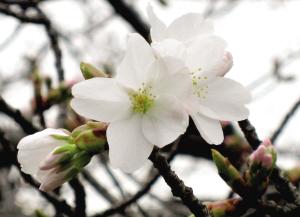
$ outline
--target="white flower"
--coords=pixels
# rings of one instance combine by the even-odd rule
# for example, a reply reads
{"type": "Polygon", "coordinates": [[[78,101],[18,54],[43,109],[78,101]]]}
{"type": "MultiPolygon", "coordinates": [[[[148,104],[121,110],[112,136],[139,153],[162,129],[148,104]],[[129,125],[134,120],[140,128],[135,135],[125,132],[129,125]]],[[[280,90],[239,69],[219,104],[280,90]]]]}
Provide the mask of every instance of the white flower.
{"type": "Polygon", "coordinates": [[[233,63],[232,56],[229,52],[225,51],[226,43],[223,39],[214,35],[214,30],[213,25],[210,21],[204,20],[201,14],[191,13],[186,14],[176,19],[168,26],[163,23],[155,14],[151,5],[148,5],[148,14],[151,25],[151,32],[152,46],[156,52],[157,56],[170,56],[178,58],[185,62],[191,73],[192,72],[197,71],[200,67],[203,74],[222,76],[231,69],[233,63]]]}
{"type": "Polygon", "coordinates": [[[174,57],[178,58],[184,62],[192,79],[191,85],[193,89],[193,93],[186,99],[183,102],[187,110],[194,122],[202,137],[210,144],[221,144],[224,138],[221,126],[219,120],[236,121],[242,120],[247,118],[249,114],[248,110],[244,105],[250,101],[250,93],[240,84],[230,79],[221,77],[231,68],[233,63],[231,54],[225,50],[226,44],[224,40],[214,35],[212,25],[209,21],[204,21],[201,15],[192,13],[184,15],[167,26],[155,15],[151,6],[147,8],[151,25],[151,31],[152,45],[158,57],[174,57]]]}
{"type": "Polygon", "coordinates": [[[72,108],[81,115],[91,119],[110,123],[107,130],[107,138],[109,146],[109,156],[112,165],[126,172],[131,172],[141,167],[147,160],[154,146],[162,147],[174,141],[179,135],[184,133],[188,125],[188,115],[177,98],[186,98],[190,88],[190,79],[185,72],[184,64],[172,58],[162,58],[156,59],[151,47],[142,37],[137,34],[130,34],[128,41],[128,46],[126,54],[118,69],[117,78],[95,78],[84,81],[77,84],[73,87],[72,92],[74,98],[71,103],[72,108]]]}
{"type": "Polygon", "coordinates": [[[25,137],[21,139],[17,147],[19,151],[17,157],[20,164],[23,172],[31,175],[38,180],[41,184],[40,189],[46,191],[53,190],[64,182],[64,173],[52,170],[45,170],[46,166],[49,169],[53,167],[59,155],[50,157],[55,149],[65,144],[67,141],[55,139],[53,136],[68,136],[65,132],[61,130],[48,128],[42,131],[25,137]]]}

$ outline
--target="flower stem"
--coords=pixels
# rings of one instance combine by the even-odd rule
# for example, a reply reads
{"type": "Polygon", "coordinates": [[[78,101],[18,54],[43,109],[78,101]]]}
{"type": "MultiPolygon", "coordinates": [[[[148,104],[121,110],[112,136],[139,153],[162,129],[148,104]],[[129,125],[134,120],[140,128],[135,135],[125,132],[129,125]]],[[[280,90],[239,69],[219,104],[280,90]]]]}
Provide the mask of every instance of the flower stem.
{"type": "Polygon", "coordinates": [[[193,193],[193,192],[192,188],[186,186],[184,183],[176,174],[171,168],[166,158],[166,157],[159,153],[159,152],[158,148],[154,148],[150,156],[149,155],[149,160],[153,162],[154,167],[158,170],[160,174],[171,189],[172,193],[175,197],[177,197],[181,198],[182,202],[186,205],[195,216],[196,217],[210,217],[209,211],[208,211],[207,207],[198,200],[193,193]]]}

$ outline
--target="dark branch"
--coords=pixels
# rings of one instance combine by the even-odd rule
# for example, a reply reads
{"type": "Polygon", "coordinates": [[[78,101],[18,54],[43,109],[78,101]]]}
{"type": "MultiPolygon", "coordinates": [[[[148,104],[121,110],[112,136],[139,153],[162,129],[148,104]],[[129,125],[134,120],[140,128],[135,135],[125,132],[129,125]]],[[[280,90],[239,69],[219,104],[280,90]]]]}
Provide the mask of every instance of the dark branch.
{"type": "Polygon", "coordinates": [[[209,212],[205,205],[200,202],[195,196],[193,192],[192,188],[186,186],[182,180],[176,175],[174,171],[171,170],[170,166],[167,161],[166,157],[165,157],[159,153],[158,149],[154,148],[149,158],[152,162],[154,166],[159,172],[159,173],[164,179],[171,189],[174,196],[177,197],[181,198],[182,202],[186,205],[195,216],[196,217],[206,217],[210,216],[209,212]]]}
{"type": "Polygon", "coordinates": [[[30,134],[32,134],[38,131],[38,129],[29,121],[25,118],[24,117],[19,110],[13,108],[6,103],[2,97],[0,97],[0,112],[1,112],[12,118],[22,129],[25,133],[30,134]]]}
{"type": "Polygon", "coordinates": [[[75,211],[78,216],[82,217],[86,217],[86,199],[85,201],[86,195],[85,190],[83,186],[79,180],[77,179],[79,178],[73,178],[69,183],[74,192],[75,198],[75,211]]]}
{"type": "Polygon", "coordinates": [[[122,0],[107,0],[112,7],[114,8],[115,12],[119,14],[122,17],[140,34],[147,40],[148,40],[149,36],[149,27],[142,19],[139,15],[133,8],[128,5],[122,0]]]}
{"type": "Polygon", "coordinates": [[[248,119],[241,121],[238,122],[238,123],[247,140],[250,145],[254,150],[261,144],[261,140],[259,139],[255,129],[252,125],[248,119]]]}
{"type": "Polygon", "coordinates": [[[300,97],[288,112],[287,112],[285,117],[284,117],[282,121],[275,131],[271,137],[271,138],[272,143],[276,143],[275,142],[279,136],[282,132],[289,121],[293,116],[296,112],[297,110],[300,106],[300,97]]]}

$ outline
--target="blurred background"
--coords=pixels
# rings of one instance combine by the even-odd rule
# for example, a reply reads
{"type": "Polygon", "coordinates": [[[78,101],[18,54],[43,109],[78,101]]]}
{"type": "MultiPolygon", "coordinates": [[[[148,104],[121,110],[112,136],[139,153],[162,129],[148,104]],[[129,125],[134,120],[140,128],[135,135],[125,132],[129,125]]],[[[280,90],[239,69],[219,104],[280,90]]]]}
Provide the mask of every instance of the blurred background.
{"type": "MultiPolygon", "coordinates": [[[[300,1],[293,0],[122,0],[0,0],[0,128],[12,145],[17,144],[20,139],[29,132],[20,127],[20,120],[7,111],[19,109],[23,116],[38,128],[49,127],[57,128],[63,127],[71,130],[85,121],[74,113],[68,105],[70,97],[70,86],[83,79],[79,66],[81,61],[87,62],[110,74],[114,73],[123,56],[126,46],[127,33],[138,32],[147,38],[149,29],[148,18],[146,12],[147,4],[151,3],[160,18],[167,23],[188,12],[200,13],[214,22],[216,33],[227,41],[229,51],[233,54],[234,66],[227,76],[244,84],[252,92],[253,100],[249,105],[251,121],[261,138],[274,137],[278,151],[278,165],[287,171],[300,168],[300,139],[299,135],[300,115],[296,110],[299,103],[300,91],[299,71],[300,67],[300,1]],[[288,113],[291,117],[283,129],[275,136],[277,130],[288,113]]],[[[102,211],[131,197],[151,180],[154,173],[150,163],[130,176],[112,168],[107,163],[107,157],[103,155],[95,158],[79,178],[85,189],[87,215],[91,216],[102,211]]],[[[209,148],[203,141],[195,142],[180,146],[179,151],[172,163],[172,167],[188,186],[192,186],[196,195],[202,200],[215,200],[227,198],[230,190],[218,175],[209,155],[209,148]]],[[[2,147],[0,151],[0,217],[43,216],[64,216],[56,212],[46,198],[21,179],[18,171],[10,162],[2,147]]],[[[148,193],[130,207],[131,216],[187,216],[187,211],[172,199],[170,189],[159,178],[148,193]]],[[[235,143],[240,134],[236,123],[223,123],[226,136],[225,143],[235,143]]],[[[57,193],[58,197],[67,201],[70,205],[74,204],[74,195],[71,186],[66,183],[57,193]]],[[[115,216],[127,216],[124,214],[115,214],[115,216]]],[[[244,143],[242,139],[237,143],[244,143]]]]}

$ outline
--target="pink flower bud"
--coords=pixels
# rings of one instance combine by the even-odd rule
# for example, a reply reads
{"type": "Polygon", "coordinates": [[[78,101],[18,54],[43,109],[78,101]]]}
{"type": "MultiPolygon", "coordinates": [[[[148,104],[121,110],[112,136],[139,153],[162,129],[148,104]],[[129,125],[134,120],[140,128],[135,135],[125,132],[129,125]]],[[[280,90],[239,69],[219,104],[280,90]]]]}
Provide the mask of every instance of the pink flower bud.
{"type": "Polygon", "coordinates": [[[274,166],[276,158],[276,154],[273,146],[270,141],[270,140],[266,139],[257,149],[257,150],[252,153],[249,158],[250,162],[250,164],[258,164],[262,166],[262,167],[266,169],[270,169],[274,166]]]}

